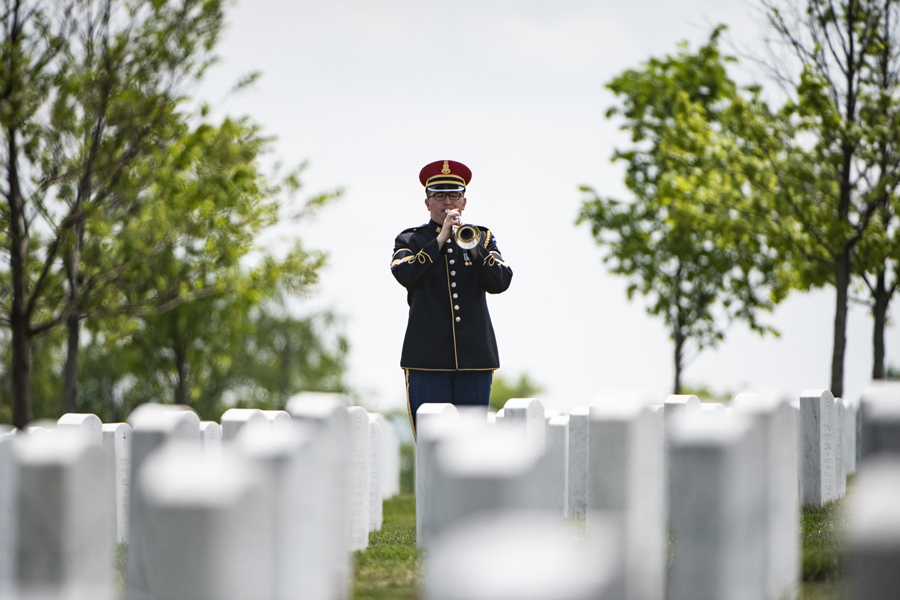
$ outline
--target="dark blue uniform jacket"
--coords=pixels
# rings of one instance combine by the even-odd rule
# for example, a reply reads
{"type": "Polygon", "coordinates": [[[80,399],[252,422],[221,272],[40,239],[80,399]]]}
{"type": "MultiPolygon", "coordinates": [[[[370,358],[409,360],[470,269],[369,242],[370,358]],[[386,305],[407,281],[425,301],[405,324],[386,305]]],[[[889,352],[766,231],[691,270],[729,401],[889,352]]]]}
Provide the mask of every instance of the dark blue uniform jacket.
{"type": "Polygon", "coordinates": [[[492,370],[500,367],[496,341],[484,293],[501,293],[509,287],[513,273],[508,264],[504,262],[492,233],[482,226],[477,258],[472,259],[467,251],[459,248],[453,238],[440,249],[437,239],[441,226],[432,221],[425,225],[405,230],[398,235],[395,241],[391,270],[397,281],[407,289],[409,317],[401,358],[401,368],[431,370],[492,370]]]}

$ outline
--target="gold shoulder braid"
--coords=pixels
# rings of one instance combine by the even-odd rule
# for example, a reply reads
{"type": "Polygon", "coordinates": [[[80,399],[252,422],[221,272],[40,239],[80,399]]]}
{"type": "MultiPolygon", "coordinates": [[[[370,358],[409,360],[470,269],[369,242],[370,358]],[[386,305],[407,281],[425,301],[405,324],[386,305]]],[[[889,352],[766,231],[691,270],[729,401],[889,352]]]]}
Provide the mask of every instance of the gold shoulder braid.
{"type": "Polygon", "coordinates": [[[485,238],[484,247],[487,248],[490,240],[491,238],[491,231],[487,229],[485,238]]]}

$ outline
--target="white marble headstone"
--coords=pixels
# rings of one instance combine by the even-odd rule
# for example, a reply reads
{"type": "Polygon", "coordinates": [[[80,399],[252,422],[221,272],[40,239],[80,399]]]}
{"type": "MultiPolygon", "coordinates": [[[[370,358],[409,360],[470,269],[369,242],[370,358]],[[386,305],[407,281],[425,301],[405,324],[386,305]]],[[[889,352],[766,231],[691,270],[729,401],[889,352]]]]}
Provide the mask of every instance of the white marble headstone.
{"type": "Polygon", "coordinates": [[[19,468],[18,511],[17,578],[21,597],[82,598],[111,599],[113,533],[110,529],[112,522],[108,516],[114,511],[103,472],[104,458],[100,445],[90,443],[85,437],[64,435],[44,438],[25,436],[16,440],[15,450],[19,468]]]}
{"type": "Polygon", "coordinates": [[[550,508],[558,512],[560,517],[565,517],[568,513],[568,488],[567,484],[569,423],[571,418],[567,415],[556,415],[548,420],[546,428],[546,446],[544,460],[548,462],[548,472],[549,478],[546,482],[550,493],[550,508]]]}
{"type": "Polygon", "coordinates": [[[369,414],[369,495],[369,531],[378,531],[382,528],[383,516],[382,477],[382,469],[383,435],[381,423],[375,414],[369,414]]]}
{"type": "Polygon", "coordinates": [[[433,511],[425,547],[429,549],[447,532],[452,531],[465,521],[480,515],[495,514],[508,510],[530,509],[542,511],[561,520],[561,510],[549,509],[553,495],[548,484],[550,469],[542,451],[533,443],[525,439],[520,432],[508,427],[485,427],[466,430],[458,429],[447,433],[437,441],[432,476],[433,490],[433,511]]]}
{"type": "Polygon", "coordinates": [[[764,488],[765,498],[764,530],[766,553],[766,579],[767,599],[796,598],[800,583],[800,525],[797,464],[797,436],[796,413],[787,396],[777,392],[739,393],[732,402],[737,414],[754,420],[763,437],[766,484],[764,488]]]}
{"type": "Polygon", "coordinates": [[[221,417],[222,435],[223,442],[226,443],[236,438],[241,428],[250,422],[271,423],[261,409],[253,409],[233,408],[226,411],[221,417]]]}
{"type": "Polygon", "coordinates": [[[415,472],[416,515],[417,525],[417,546],[425,547],[435,519],[433,503],[433,469],[434,453],[438,440],[459,418],[459,412],[456,406],[448,403],[424,403],[419,408],[416,415],[417,425],[417,434],[415,472]]]}
{"type": "Polygon", "coordinates": [[[700,408],[701,412],[705,413],[712,416],[719,417],[725,416],[726,412],[726,408],[724,404],[720,403],[705,402],[700,404],[700,408]]]}
{"type": "Polygon", "coordinates": [[[667,517],[664,496],[664,430],[663,415],[648,408],[641,401],[609,399],[590,406],[590,442],[588,464],[587,526],[589,533],[593,528],[592,517],[599,512],[614,520],[622,532],[620,553],[623,557],[625,597],[632,600],[662,600],[665,594],[667,517]]]}
{"type": "Polygon", "coordinates": [[[108,487],[113,493],[115,512],[113,516],[115,523],[113,529],[116,542],[127,542],[130,504],[132,427],[126,423],[102,424],[102,444],[105,460],[104,469],[107,477],[112,480],[108,487]]]}
{"type": "Polygon", "coordinates": [[[287,411],[281,410],[261,410],[262,413],[271,424],[273,428],[281,427],[291,422],[291,416],[287,411]]]}
{"type": "Polygon", "coordinates": [[[900,495],[900,457],[889,455],[874,456],[861,465],[854,490],[849,500],[847,545],[850,597],[861,600],[896,600],[900,587],[900,512],[897,508],[900,495]]]}
{"type": "Polygon", "coordinates": [[[5,598],[12,593],[15,581],[17,564],[16,559],[18,532],[18,495],[19,483],[18,468],[14,447],[16,436],[4,435],[0,437],[0,598],[5,598]]]}
{"type": "Polygon", "coordinates": [[[189,444],[172,443],[153,452],[141,467],[135,493],[143,499],[146,530],[153,533],[144,542],[144,566],[147,585],[145,597],[157,600],[245,600],[249,598],[269,599],[273,597],[271,513],[273,509],[271,496],[267,495],[260,476],[248,463],[233,452],[224,452],[217,458],[206,458],[199,448],[195,434],[189,444]]]}
{"type": "Polygon", "coordinates": [[[845,410],[845,414],[843,426],[842,444],[843,452],[844,472],[848,475],[856,472],[857,463],[858,429],[858,422],[859,402],[844,398],[845,410]]]}
{"type": "Polygon", "coordinates": [[[217,455],[221,452],[222,442],[222,429],[220,424],[214,421],[200,421],[200,447],[203,452],[211,457],[217,455]]]}
{"type": "Polygon", "coordinates": [[[836,485],[834,418],[834,397],[829,390],[805,390],[801,393],[800,404],[800,499],[803,506],[821,506],[828,502],[837,498],[836,485]]]}
{"type": "Polygon", "coordinates": [[[90,443],[97,445],[101,445],[103,441],[102,424],[101,420],[96,415],[87,413],[68,413],[60,417],[57,423],[56,429],[59,434],[74,434],[83,436],[90,443]]]}
{"type": "Polygon", "coordinates": [[[341,600],[349,597],[351,576],[350,513],[350,420],[347,397],[341,394],[313,392],[302,392],[291,397],[285,407],[295,421],[300,422],[312,436],[316,459],[323,467],[325,480],[326,512],[323,518],[322,537],[313,547],[320,549],[316,555],[316,565],[328,574],[327,591],[324,598],[341,600]]]}
{"type": "Polygon", "coordinates": [[[426,597],[430,600],[618,600],[620,596],[617,557],[613,549],[617,546],[613,529],[607,528],[595,539],[580,543],[574,540],[569,529],[557,518],[540,513],[506,512],[469,520],[451,531],[439,541],[429,556],[429,572],[425,581],[426,597]]]}
{"type": "Polygon", "coordinates": [[[663,410],[666,438],[666,443],[664,449],[664,469],[667,479],[665,490],[666,503],[668,512],[671,513],[671,502],[668,500],[671,496],[672,481],[671,480],[671,470],[669,466],[668,440],[670,425],[678,416],[688,414],[693,414],[702,412],[702,404],[696,395],[673,394],[668,396],[663,404],[663,410]]]}
{"type": "Polygon", "coordinates": [[[874,382],[864,390],[861,400],[861,447],[860,458],[863,462],[872,456],[879,454],[900,454],[900,382],[874,382]]]}
{"type": "Polygon", "coordinates": [[[369,423],[367,411],[361,407],[355,406],[349,408],[351,436],[350,446],[351,456],[351,549],[356,550],[362,550],[368,547],[369,517],[369,488],[370,484],[369,463],[369,423]]]}
{"type": "Polygon", "coordinates": [[[762,432],[753,420],[730,414],[727,419],[712,419],[699,415],[684,415],[670,423],[671,480],[673,484],[671,501],[674,554],[669,586],[669,600],[766,598],[765,522],[765,454],[762,432]]]}
{"type": "Polygon", "coordinates": [[[322,558],[322,540],[335,533],[326,529],[327,494],[324,456],[314,446],[315,432],[298,421],[292,421],[275,428],[253,424],[243,428],[236,439],[236,449],[251,462],[253,470],[261,476],[265,488],[272,501],[272,509],[267,514],[272,532],[272,576],[274,600],[292,600],[298,598],[328,599],[329,570],[322,558]]]}
{"type": "Polygon", "coordinates": [[[582,518],[586,516],[587,500],[588,457],[590,407],[575,407],[570,411],[569,426],[569,439],[567,484],[568,488],[568,517],[573,518],[582,518]]]}
{"type": "Polygon", "coordinates": [[[382,431],[381,470],[381,482],[382,498],[386,499],[396,496],[400,491],[399,487],[400,469],[400,442],[393,424],[380,413],[370,413],[370,416],[374,416],[380,425],[382,431]]]}
{"type": "Polygon", "coordinates": [[[845,427],[844,422],[847,417],[846,404],[841,398],[836,398],[834,404],[834,410],[833,415],[834,421],[832,430],[833,435],[835,458],[835,498],[844,498],[846,491],[846,475],[844,457],[844,439],[845,427]]]}
{"type": "Polygon", "coordinates": [[[143,497],[135,492],[137,479],[144,461],[155,450],[172,442],[177,442],[199,450],[199,438],[200,420],[196,413],[183,405],[168,405],[147,403],[139,406],[129,415],[128,422],[132,427],[130,503],[128,533],[129,538],[126,583],[126,600],[141,600],[147,597],[149,582],[147,578],[151,567],[146,563],[148,552],[153,549],[149,543],[149,530],[146,529],[143,497]]]}
{"type": "Polygon", "coordinates": [[[505,403],[503,409],[503,425],[511,426],[517,430],[524,431],[525,437],[531,442],[537,444],[539,448],[543,448],[546,436],[546,421],[544,417],[544,406],[539,400],[532,398],[523,399],[513,398],[505,403]]]}

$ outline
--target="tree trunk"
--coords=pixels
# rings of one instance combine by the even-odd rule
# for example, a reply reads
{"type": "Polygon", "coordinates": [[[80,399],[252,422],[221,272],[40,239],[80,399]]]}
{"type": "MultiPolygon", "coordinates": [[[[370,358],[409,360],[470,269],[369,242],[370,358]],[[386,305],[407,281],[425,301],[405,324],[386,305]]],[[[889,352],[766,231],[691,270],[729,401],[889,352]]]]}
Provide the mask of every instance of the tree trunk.
{"type": "Polygon", "coordinates": [[[187,364],[186,356],[187,352],[186,344],[183,345],[178,325],[177,311],[173,311],[169,316],[170,324],[170,328],[173,344],[173,348],[177,378],[174,393],[174,404],[187,404],[187,364]]]}
{"type": "Polygon", "coordinates": [[[831,379],[831,391],[835,397],[843,397],[844,369],[844,357],[846,345],[846,330],[848,303],[848,292],[850,280],[850,249],[845,249],[835,262],[835,280],[836,300],[833,339],[833,349],[831,379]]]}
{"type": "Polygon", "coordinates": [[[30,317],[27,307],[27,282],[25,271],[28,252],[29,239],[25,225],[24,205],[19,184],[17,159],[18,153],[16,131],[10,127],[7,131],[8,149],[8,175],[9,239],[10,265],[12,290],[12,303],[10,316],[12,339],[13,424],[22,431],[33,419],[30,393],[31,355],[32,333],[30,327],[30,317]]]}
{"type": "MultiPolygon", "coordinates": [[[[68,253],[67,267],[68,291],[68,300],[73,310],[72,315],[67,319],[68,339],[66,360],[64,374],[64,382],[63,413],[76,412],[77,404],[78,363],[80,329],[79,307],[80,293],[79,271],[81,264],[81,249],[83,245],[84,229],[84,222],[82,218],[75,228],[75,242],[72,248],[68,253]]],[[[83,189],[79,193],[75,213],[81,213],[82,197],[89,192],[83,189]]],[[[86,189],[86,183],[81,186],[86,189]]]]}
{"type": "Polygon", "coordinates": [[[27,322],[24,316],[15,316],[18,311],[14,309],[14,315],[12,325],[12,359],[13,409],[13,423],[19,430],[24,431],[27,426],[33,419],[30,391],[31,357],[31,349],[32,341],[27,322]]]}
{"type": "Polygon", "coordinates": [[[673,337],[675,342],[674,357],[674,379],[673,394],[681,394],[681,375],[683,367],[683,348],[685,340],[680,331],[676,331],[673,337]]]}
{"type": "Polygon", "coordinates": [[[882,380],[885,376],[885,347],[884,336],[890,296],[886,287],[886,272],[882,270],[877,274],[876,287],[874,292],[873,325],[873,365],[872,376],[873,380],[882,380]]]}
{"type": "Polygon", "coordinates": [[[72,413],[77,412],[78,355],[79,351],[80,325],[80,320],[77,315],[70,317],[67,321],[68,336],[66,360],[64,374],[64,384],[63,413],[72,413]]]}

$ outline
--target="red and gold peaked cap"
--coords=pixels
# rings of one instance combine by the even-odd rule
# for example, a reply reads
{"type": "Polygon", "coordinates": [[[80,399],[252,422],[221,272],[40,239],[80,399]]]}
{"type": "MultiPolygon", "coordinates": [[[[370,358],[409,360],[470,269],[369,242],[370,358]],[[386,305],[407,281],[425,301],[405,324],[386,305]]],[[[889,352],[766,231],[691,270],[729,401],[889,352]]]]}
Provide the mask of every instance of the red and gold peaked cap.
{"type": "Polygon", "coordinates": [[[472,177],[471,170],[460,162],[449,160],[434,161],[421,169],[419,176],[420,181],[427,190],[463,191],[468,184],[472,177]]]}

